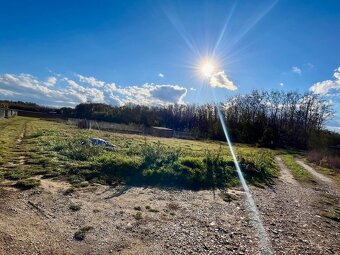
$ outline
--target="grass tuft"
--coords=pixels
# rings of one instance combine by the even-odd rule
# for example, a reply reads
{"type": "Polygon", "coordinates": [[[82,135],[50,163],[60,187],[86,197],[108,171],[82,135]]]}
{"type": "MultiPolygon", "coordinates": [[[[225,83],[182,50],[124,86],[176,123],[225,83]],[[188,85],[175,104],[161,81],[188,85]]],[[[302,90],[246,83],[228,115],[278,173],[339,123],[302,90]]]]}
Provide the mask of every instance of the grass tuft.
{"type": "Polygon", "coordinates": [[[20,188],[18,189],[26,190],[34,188],[40,186],[41,183],[40,180],[34,179],[26,179],[22,180],[19,180],[15,185],[15,187],[20,188]]]}
{"type": "Polygon", "coordinates": [[[79,211],[81,209],[81,205],[75,204],[71,204],[69,207],[70,210],[75,211],[79,211]]]}

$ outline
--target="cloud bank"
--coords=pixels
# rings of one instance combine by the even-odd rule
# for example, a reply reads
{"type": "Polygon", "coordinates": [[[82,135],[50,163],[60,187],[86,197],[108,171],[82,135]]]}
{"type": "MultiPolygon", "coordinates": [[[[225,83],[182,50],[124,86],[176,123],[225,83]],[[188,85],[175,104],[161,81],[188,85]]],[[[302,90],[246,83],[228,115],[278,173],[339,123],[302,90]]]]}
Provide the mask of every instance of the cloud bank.
{"type": "Polygon", "coordinates": [[[108,83],[99,80],[91,76],[87,77],[79,74],[75,74],[75,78],[50,76],[45,80],[41,80],[29,74],[6,74],[0,75],[0,98],[3,99],[29,101],[37,102],[41,104],[53,106],[74,106],[80,103],[90,102],[111,104],[116,105],[135,104],[152,106],[154,105],[185,104],[184,100],[187,93],[187,89],[178,85],[168,84],[157,84],[149,83],[138,86],[119,87],[114,83],[108,83]]]}
{"type": "MultiPolygon", "coordinates": [[[[314,93],[324,95],[332,96],[334,92],[336,92],[340,91],[340,67],[338,67],[338,68],[334,70],[334,74],[333,75],[334,79],[332,80],[327,80],[315,83],[313,86],[311,86],[309,90],[313,92],[314,93]]],[[[340,96],[338,93],[337,96],[340,96]]]]}
{"type": "Polygon", "coordinates": [[[334,70],[333,79],[321,81],[316,83],[312,85],[309,89],[313,93],[328,97],[334,108],[336,112],[334,119],[330,120],[326,124],[327,129],[340,133],[340,114],[339,116],[340,108],[340,67],[339,67],[334,70]]]}

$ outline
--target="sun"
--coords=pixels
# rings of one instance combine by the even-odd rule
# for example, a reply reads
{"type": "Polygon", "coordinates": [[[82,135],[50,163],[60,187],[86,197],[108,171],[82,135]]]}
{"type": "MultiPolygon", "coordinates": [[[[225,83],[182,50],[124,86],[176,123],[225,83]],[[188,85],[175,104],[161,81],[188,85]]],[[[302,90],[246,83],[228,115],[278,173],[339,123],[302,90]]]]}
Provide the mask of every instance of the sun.
{"type": "Polygon", "coordinates": [[[204,63],[203,63],[201,67],[201,71],[204,76],[208,78],[212,76],[214,72],[215,68],[213,64],[210,62],[206,62],[204,63]]]}

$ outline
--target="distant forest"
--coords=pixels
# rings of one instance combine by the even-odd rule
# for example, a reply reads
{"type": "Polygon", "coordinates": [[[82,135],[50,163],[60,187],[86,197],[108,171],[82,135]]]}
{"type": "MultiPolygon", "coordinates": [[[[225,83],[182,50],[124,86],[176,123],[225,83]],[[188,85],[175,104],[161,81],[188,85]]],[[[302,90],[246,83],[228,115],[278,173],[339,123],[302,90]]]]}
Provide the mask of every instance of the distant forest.
{"type": "MultiPolygon", "coordinates": [[[[331,105],[320,96],[309,93],[302,94],[295,92],[285,92],[281,91],[261,92],[255,90],[248,94],[235,96],[220,104],[220,108],[225,117],[229,134],[234,142],[253,144],[265,147],[290,147],[300,149],[318,149],[327,148],[332,145],[340,144],[340,135],[324,129],[325,121],[331,118],[334,113],[331,105]]],[[[53,112],[59,114],[63,117],[80,118],[127,124],[141,124],[147,126],[159,126],[171,128],[178,131],[188,131],[197,139],[225,140],[215,105],[210,104],[200,105],[141,106],[137,105],[114,106],[96,103],[82,103],[73,108],[64,107],[59,110],[21,102],[8,102],[11,108],[42,112],[53,112]]]]}

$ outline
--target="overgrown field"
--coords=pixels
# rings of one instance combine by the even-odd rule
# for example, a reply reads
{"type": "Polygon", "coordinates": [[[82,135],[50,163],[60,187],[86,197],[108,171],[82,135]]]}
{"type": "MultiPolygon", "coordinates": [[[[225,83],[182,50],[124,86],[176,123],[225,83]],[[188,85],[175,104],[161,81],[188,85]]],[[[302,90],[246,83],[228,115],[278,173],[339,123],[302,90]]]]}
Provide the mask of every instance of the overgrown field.
{"type": "MultiPolygon", "coordinates": [[[[26,179],[36,175],[41,175],[45,178],[59,178],[66,179],[75,186],[88,185],[89,182],[94,182],[110,184],[125,183],[135,185],[154,185],[180,187],[196,189],[234,186],[239,182],[232,159],[226,144],[221,142],[201,141],[194,141],[114,133],[95,130],[81,130],[76,127],[56,122],[31,118],[17,117],[12,119],[0,121],[0,164],[2,164],[1,178],[16,180],[26,179]],[[94,137],[104,139],[117,146],[114,148],[105,148],[91,145],[89,139],[94,137]],[[22,133],[24,134],[22,141],[17,141],[22,133]]],[[[278,173],[274,160],[275,151],[242,145],[236,145],[235,148],[247,181],[256,185],[271,184],[278,173]]]]}

